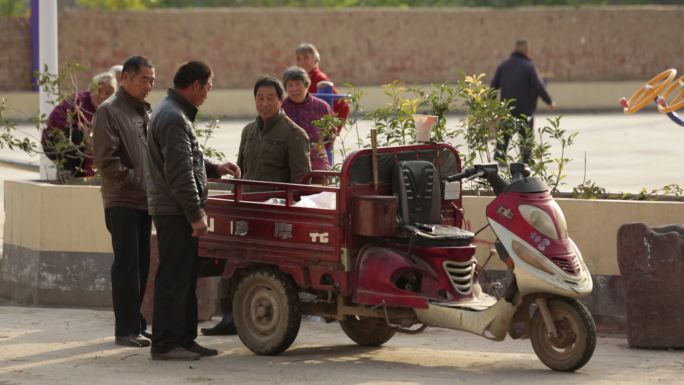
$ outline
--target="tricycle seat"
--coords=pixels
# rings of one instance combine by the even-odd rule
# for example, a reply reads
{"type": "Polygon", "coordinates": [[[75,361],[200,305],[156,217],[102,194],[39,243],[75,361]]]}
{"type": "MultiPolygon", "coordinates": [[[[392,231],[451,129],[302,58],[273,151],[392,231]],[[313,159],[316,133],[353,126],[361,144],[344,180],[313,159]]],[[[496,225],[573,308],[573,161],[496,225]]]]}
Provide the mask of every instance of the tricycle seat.
{"type": "Polygon", "coordinates": [[[422,160],[398,161],[395,166],[393,177],[393,190],[399,201],[399,213],[405,229],[409,235],[412,244],[427,246],[461,246],[470,244],[474,237],[473,233],[454,226],[442,225],[440,210],[442,197],[440,180],[434,166],[431,162],[422,160]]]}

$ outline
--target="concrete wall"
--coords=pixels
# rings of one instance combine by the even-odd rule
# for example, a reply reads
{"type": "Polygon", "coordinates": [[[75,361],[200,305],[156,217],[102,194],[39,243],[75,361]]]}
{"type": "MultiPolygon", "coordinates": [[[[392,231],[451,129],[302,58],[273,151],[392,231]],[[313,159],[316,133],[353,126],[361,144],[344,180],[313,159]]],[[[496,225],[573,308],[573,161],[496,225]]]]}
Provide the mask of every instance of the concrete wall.
{"type": "MultiPolygon", "coordinates": [[[[549,85],[549,91],[558,105],[558,113],[581,111],[585,112],[592,111],[609,111],[618,112],[622,110],[617,101],[624,96],[629,96],[641,86],[644,82],[632,81],[622,82],[555,82],[549,85]]],[[[216,89],[210,92],[209,97],[200,108],[201,114],[205,117],[251,118],[256,116],[253,93],[253,89],[216,89]]],[[[34,92],[0,92],[0,97],[5,98],[8,108],[3,115],[9,119],[26,121],[38,116],[38,94],[34,92]]],[[[361,99],[361,111],[365,113],[387,105],[391,101],[383,92],[383,88],[379,86],[366,86],[358,88],[366,94],[361,99]]],[[[156,90],[151,93],[147,99],[154,108],[165,94],[166,90],[156,90]]],[[[653,102],[644,110],[656,110],[656,106],[653,102]]],[[[345,88],[340,86],[340,92],[345,92],[345,88]]]]}
{"type": "MultiPolygon", "coordinates": [[[[532,44],[539,71],[549,74],[553,81],[640,80],[649,78],[667,68],[681,66],[684,48],[677,39],[684,34],[684,6],[647,6],[643,7],[529,8],[493,9],[478,8],[370,9],[266,9],[232,8],[107,12],[76,10],[61,11],[59,18],[59,62],[76,61],[91,69],[81,77],[83,86],[91,74],[105,70],[133,54],[144,54],[156,63],[158,72],[158,88],[168,87],[177,66],[187,59],[202,59],[211,64],[216,71],[215,88],[250,88],[258,75],[265,73],[280,75],[285,68],[294,63],[293,48],[303,40],[317,44],[322,56],[321,67],[339,84],[349,82],[359,85],[378,85],[398,79],[410,83],[425,84],[459,79],[459,71],[470,73],[492,73],[498,63],[510,53],[515,38],[527,38],[532,44]]],[[[16,60],[5,64],[18,67],[18,74],[0,71],[0,90],[27,89],[26,63],[31,63],[28,22],[0,17],[0,34],[6,60],[16,60]]]]}
{"type": "Polygon", "coordinates": [[[47,306],[109,306],[111,302],[111,284],[109,271],[113,256],[110,239],[104,223],[104,214],[99,186],[69,186],[27,181],[4,181],[4,197],[5,219],[3,238],[3,254],[0,260],[0,296],[23,304],[47,306]]]}
{"type": "Polygon", "coordinates": [[[32,74],[32,59],[30,25],[30,19],[23,17],[0,17],[0,47],[2,47],[2,53],[0,56],[0,90],[27,90],[31,89],[32,74]]]}
{"type": "MultiPolygon", "coordinates": [[[[652,202],[634,201],[565,199],[559,198],[558,202],[565,215],[570,237],[575,241],[594,280],[594,290],[592,295],[583,301],[591,311],[600,328],[605,331],[624,330],[626,323],[625,291],[617,259],[617,234],[619,227],[628,222],[642,222],[650,226],[684,223],[684,205],[680,202],[652,202]]],[[[491,197],[465,197],[463,201],[468,227],[474,232],[487,224],[484,215],[486,205],[494,198],[491,197]]],[[[477,247],[477,258],[481,264],[486,260],[495,238],[490,227],[476,237],[477,247]]],[[[505,267],[497,258],[493,258],[486,268],[494,270],[490,275],[491,279],[502,278],[505,267]]]]}
{"type": "MultiPolygon", "coordinates": [[[[603,275],[620,276],[620,272],[617,263],[617,249],[616,234],[621,225],[630,222],[642,222],[652,226],[684,223],[684,205],[680,202],[653,202],[609,200],[587,200],[556,198],[557,202],[563,211],[567,222],[569,235],[575,242],[579,248],[588,267],[592,274],[603,275]]],[[[487,223],[484,215],[485,207],[494,198],[466,196],[464,200],[464,208],[469,227],[471,231],[479,229],[487,223]]],[[[477,238],[487,241],[495,241],[493,232],[489,228],[480,234],[477,238]]],[[[478,259],[483,260],[487,255],[489,247],[483,244],[478,249],[478,259]]],[[[494,261],[496,267],[503,269],[506,268],[498,261],[494,261]]]]}

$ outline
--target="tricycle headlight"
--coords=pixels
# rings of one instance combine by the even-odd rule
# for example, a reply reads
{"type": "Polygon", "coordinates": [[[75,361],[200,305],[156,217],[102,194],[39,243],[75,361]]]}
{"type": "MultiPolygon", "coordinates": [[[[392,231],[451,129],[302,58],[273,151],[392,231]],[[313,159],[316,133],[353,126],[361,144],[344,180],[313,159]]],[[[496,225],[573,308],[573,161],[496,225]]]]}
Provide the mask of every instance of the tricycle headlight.
{"type": "Polygon", "coordinates": [[[558,240],[558,235],[552,219],[545,211],[533,205],[525,204],[518,206],[518,210],[525,220],[538,231],[544,235],[554,240],[558,240]]]}

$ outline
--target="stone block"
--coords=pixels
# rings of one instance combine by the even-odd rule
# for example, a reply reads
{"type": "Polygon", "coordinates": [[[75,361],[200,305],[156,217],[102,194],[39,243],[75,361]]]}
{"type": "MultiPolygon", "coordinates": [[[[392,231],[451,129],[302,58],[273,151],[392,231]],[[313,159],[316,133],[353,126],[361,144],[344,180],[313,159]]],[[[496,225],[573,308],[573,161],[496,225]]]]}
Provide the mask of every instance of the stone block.
{"type": "Polygon", "coordinates": [[[652,348],[684,348],[684,225],[672,225],[649,228],[645,223],[628,223],[620,227],[617,237],[618,247],[618,263],[624,281],[627,316],[627,335],[629,347],[652,348]]]}

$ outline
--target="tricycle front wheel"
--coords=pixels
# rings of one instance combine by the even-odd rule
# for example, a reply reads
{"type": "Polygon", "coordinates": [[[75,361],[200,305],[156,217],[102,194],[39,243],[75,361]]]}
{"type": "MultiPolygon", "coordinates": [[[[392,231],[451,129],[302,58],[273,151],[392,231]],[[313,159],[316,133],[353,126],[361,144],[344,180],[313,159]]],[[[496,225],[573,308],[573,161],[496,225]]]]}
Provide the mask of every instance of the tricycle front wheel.
{"type": "Polygon", "coordinates": [[[233,316],[239,337],[245,346],[255,353],[261,355],[277,355],[286,350],[294,341],[300,328],[301,318],[298,295],[295,285],[289,277],[277,271],[262,269],[250,273],[241,280],[236,291],[233,304],[233,316]]]}
{"type": "Polygon", "coordinates": [[[554,370],[572,372],[584,366],[592,356],[596,345],[596,333],[595,324],[589,311],[578,300],[562,297],[548,298],[548,307],[557,332],[555,336],[549,334],[539,309],[535,314],[531,322],[530,335],[533,348],[536,354],[545,365],[554,370]]]}
{"type": "Polygon", "coordinates": [[[361,346],[365,346],[378,347],[390,340],[395,333],[395,330],[389,326],[384,320],[377,318],[368,318],[362,317],[350,316],[343,320],[339,321],[342,329],[348,337],[361,346]]]}

